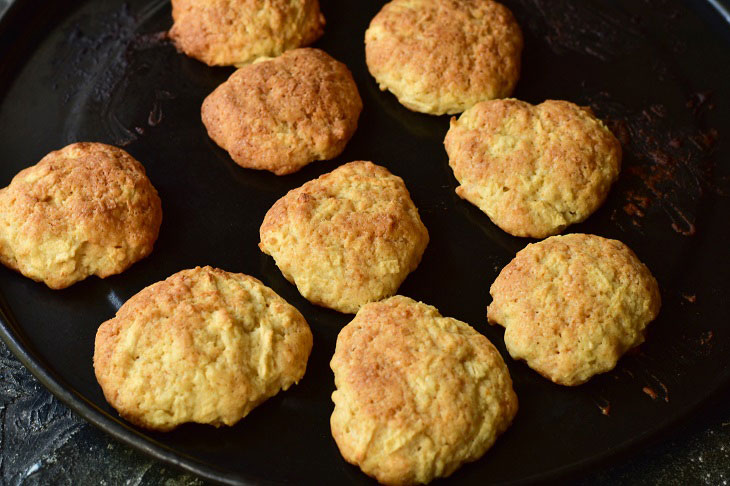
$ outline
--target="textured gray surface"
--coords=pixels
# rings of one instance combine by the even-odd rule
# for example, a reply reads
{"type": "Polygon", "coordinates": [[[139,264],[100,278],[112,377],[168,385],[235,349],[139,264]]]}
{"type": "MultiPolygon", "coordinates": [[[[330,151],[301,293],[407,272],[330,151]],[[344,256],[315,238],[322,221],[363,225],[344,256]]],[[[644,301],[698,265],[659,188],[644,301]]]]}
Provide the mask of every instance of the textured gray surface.
{"type": "MultiPolygon", "coordinates": [[[[4,344],[0,341],[0,485],[43,485],[48,484],[71,485],[204,485],[203,481],[167,467],[116,441],[75,415],[40,385],[12,355],[4,344]]],[[[660,441],[609,469],[594,471],[575,482],[581,485],[612,484],[679,484],[727,485],[730,480],[730,393],[726,393],[711,406],[660,441]]]]}
{"type": "Polygon", "coordinates": [[[50,394],[12,355],[0,340],[0,485],[95,485],[99,484],[118,485],[203,485],[202,481],[169,468],[114,440],[81,419],[50,394]]]}

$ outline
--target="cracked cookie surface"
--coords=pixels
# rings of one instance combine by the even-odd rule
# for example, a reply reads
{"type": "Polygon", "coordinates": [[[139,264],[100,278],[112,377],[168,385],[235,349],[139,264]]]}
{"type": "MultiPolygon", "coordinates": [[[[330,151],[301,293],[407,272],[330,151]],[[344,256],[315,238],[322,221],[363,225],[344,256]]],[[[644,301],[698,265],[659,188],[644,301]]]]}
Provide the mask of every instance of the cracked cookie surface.
{"type": "Polygon", "coordinates": [[[586,234],[571,234],[552,237],[522,249],[509,264],[504,267],[490,289],[493,300],[488,309],[488,322],[505,327],[504,340],[511,357],[526,361],[529,366],[555,383],[572,386],[582,384],[594,375],[613,369],[621,355],[644,342],[646,326],[658,315],[661,304],[658,284],[648,269],[626,245],[619,241],[586,234]]]}
{"type": "Polygon", "coordinates": [[[335,406],[331,419],[332,434],[344,458],[383,484],[425,484],[435,478],[448,476],[464,463],[478,460],[508,427],[517,411],[518,405],[508,370],[499,353],[487,338],[462,321],[441,316],[436,308],[402,296],[396,296],[383,301],[367,304],[339,334],[331,366],[334,372],[336,389],[332,396],[335,406]]]}
{"type": "Polygon", "coordinates": [[[325,22],[324,16],[320,12],[318,0],[172,0],[172,14],[174,23],[169,35],[177,47],[189,56],[211,65],[233,65],[240,66],[251,62],[262,56],[275,57],[287,50],[308,45],[322,36],[325,22]]]}
{"type": "Polygon", "coordinates": [[[364,304],[393,295],[409,273],[416,269],[429,240],[428,233],[402,179],[392,174],[386,169],[370,162],[357,161],[346,164],[291,191],[275,203],[267,213],[260,229],[260,247],[263,252],[272,256],[285,277],[297,286],[300,293],[311,302],[343,312],[354,313],[364,304]]]}
{"type": "Polygon", "coordinates": [[[321,50],[306,48],[289,51],[278,58],[263,60],[239,69],[205,99],[201,111],[201,117],[210,137],[221,147],[226,150],[237,164],[247,168],[267,170],[279,175],[289,174],[316,160],[328,160],[340,154],[356,130],[362,104],[357,87],[348,68],[321,50]]]}
{"type": "Polygon", "coordinates": [[[509,9],[492,0],[393,0],[385,5],[372,20],[365,34],[367,66],[382,90],[388,90],[396,96],[401,104],[414,111],[437,115],[459,113],[481,101],[510,96],[519,78],[523,40],[520,28],[509,9]]]}
{"type": "Polygon", "coordinates": [[[565,101],[548,101],[535,105],[512,99],[479,103],[452,121],[444,142],[450,165],[460,185],[456,190],[457,194],[478,207],[500,228],[515,236],[542,238],[558,233],[571,224],[583,221],[603,204],[613,182],[618,178],[621,162],[621,145],[612,133],[590,110],[565,101]]]}
{"type": "Polygon", "coordinates": [[[0,262],[34,280],[43,282],[52,289],[63,289],[93,274],[102,278],[120,273],[137,261],[149,255],[158,236],[162,215],[160,198],[145,173],[143,166],[125,151],[116,147],[99,143],[79,142],[50,153],[35,165],[19,172],[7,187],[0,189],[0,262]]]}
{"type": "Polygon", "coordinates": [[[94,369],[107,401],[127,420],[148,429],[167,431],[187,421],[215,425],[233,425],[266,399],[298,382],[304,375],[312,344],[312,334],[303,316],[292,306],[255,278],[208,267],[198,267],[179,272],[142,290],[123,305],[114,317],[100,326],[96,336],[94,354],[94,369]]]}

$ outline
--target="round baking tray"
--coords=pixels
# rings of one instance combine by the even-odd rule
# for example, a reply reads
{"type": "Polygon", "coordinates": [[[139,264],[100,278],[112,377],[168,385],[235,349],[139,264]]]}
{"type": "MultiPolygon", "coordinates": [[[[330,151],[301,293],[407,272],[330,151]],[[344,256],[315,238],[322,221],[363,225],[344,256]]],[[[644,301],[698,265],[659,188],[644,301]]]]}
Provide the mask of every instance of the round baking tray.
{"type": "Polygon", "coordinates": [[[78,140],[99,141],[122,146],[144,164],[163,201],[164,222],[153,254],[120,275],[103,280],[92,278],[59,292],[0,267],[0,335],[29,370],[70,408],[115,437],[155,457],[215,481],[234,484],[343,483],[368,484],[372,481],[342,460],[329,433],[333,379],[328,366],[338,331],[351,317],[310,305],[281,275],[271,259],[258,251],[258,228],[267,208],[287,191],[350,160],[372,160],[404,178],[432,238],[421,265],[405,282],[399,292],[438,307],[443,314],[464,320],[489,337],[507,360],[521,405],[514,424],[483,458],[460,469],[447,482],[462,484],[517,483],[560,478],[617,457],[677,423],[730,382],[729,224],[730,96],[730,31],[717,2],[538,0],[505,1],[523,26],[526,40],[523,74],[514,97],[537,103],[545,99],[567,99],[593,108],[621,139],[625,156],[622,174],[604,206],[586,222],[568,229],[621,239],[651,268],[661,285],[664,306],[641,349],[622,359],[616,369],[574,389],[555,386],[506,354],[500,329],[486,325],[489,286],[499,271],[529,240],[511,237],[492,225],[483,213],[458,198],[442,143],[450,118],[409,113],[388,93],[379,92],[364,63],[363,33],[382,2],[320,1],[328,23],[324,37],[315,44],[351,67],[365,105],[357,133],[340,158],[313,164],[288,177],[241,169],[207,137],[199,115],[201,100],[232,72],[231,68],[210,68],[177,53],[163,35],[171,24],[169,3],[161,0],[56,1],[18,0],[0,17],[0,186],[48,152],[78,140]],[[142,288],[181,269],[207,264],[256,276],[303,312],[316,337],[306,376],[300,384],[266,402],[233,428],[186,425],[168,434],[146,432],[125,423],[106,403],[92,373],[93,340],[98,324],[113,316],[119,305],[142,288]]]}

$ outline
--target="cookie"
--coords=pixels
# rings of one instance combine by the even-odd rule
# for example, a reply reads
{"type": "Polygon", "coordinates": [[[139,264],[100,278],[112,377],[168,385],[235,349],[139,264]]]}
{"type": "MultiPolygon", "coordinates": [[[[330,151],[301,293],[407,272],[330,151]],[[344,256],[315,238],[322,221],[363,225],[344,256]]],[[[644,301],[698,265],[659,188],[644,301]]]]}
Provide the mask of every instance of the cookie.
{"type": "Polygon", "coordinates": [[[303,316],[292,306],[255,278],[242,274],[231,273],[205,266],[179,272],[142,290],[123,305],[114,317],[101,325],[96,336],[94,354],[94,371],[107,401],[128,421],[147,429],[167,431],[187,421],[218,426],[235,424],[263,401],[296,383],[303,377],[312,345],[312,334],[303,316]]]}
{"type": "Polygon", "coordinates": [[[169,34],[177,48],[187,55],[210,65],[244,65],[264,56],[272,57],[280,55],[287,50],[311,44],[323,34],[325,19],[320,12],[318,0],[172,0],[172,14],[174,22],[169,34]]]}
{"type": "Polygon", "coordinates": [[[621,355],[644,342],[646,326],[658,315],[661,303],[658,284],[648,269],[624,243],[587,234],[570,234],[563,236],[555,236],[524,248],[502,271],[489,289],[494,301],[488,306],[488,322],[505,327],[504,341],[512,358],[525,360],[530,367],[557,384],[572,386],[584,383],[594,375],[613,369],[621,355]]]}
{"type": "Polygon", "coordinates": [[[459,113],[481,101],[507,97],[512,93],[519,78],[523,40],[520,28],[511,12],[501,4],[490,0],[393,0],[385,5],[372,20],[365,34],[367,66],[382,90],[390,90],[404,106],[414,111],[437,115],[459,113]]]}
{"type": "Polygon", "coordinates": [[[313,303],[347,313],[354,313],[364,304],[393,295],[407,275],[417,267],[429,240],[428,233],[402,179],[393,175],[386,169],[369,162],[358,161],[346,164],[292,191],[276,202],[266,215],[260,229],[260,248],[265,253],[272,256],[285,277],[297,286],[300,293],[313,303]]]}
{"type": "Polygon", "coordinates": [[[219,146],[228,151],[234,162],[246,168],[269,170],[278,175],[289,174],[314,161],[334,158],[342,152],[355,131],[362,104],[357,87],[348,68],[321,50],[307,48],[289,51],[278,58],[255,63],[241,68],[207,97],[202,106],[202,120],[210,136],[219,146]]]}
{"type": "Polygon", "coordinates": [[[441,316],[436,308],[402,296],[396,296],[383,301],[363,306],[352,321],[340,331],[331,364],[335,377],[336,389],[332,396],[335,406],[331,419],[332,434],[344,458],[382,483],[396,485],[427,483],[435,478],[447,476],[464,463],[478,460],[508,427],[517,411],[518,405],[508,370],[499,353],[488,339],[463,322],[441,316]]]}
{"type": "Polygon", "coordinates": [[[604,202],[612,184],[619,176],[622,153],[620,143],[611,132],[590,110],[565,101],[548,101],[535,105],[513,99],[482,102],[474,106],[452,121],[444,142],[454,174],[460,185],[456,190],[458,195],[480,208],[500,228],[515,236],[541,238],[556,234],[571,224],[583,221],[604,202]]]}
{"type": "Polygon", "coordinates": [[[102,278],[122,272],[135,262],[149,255],[157,238],[162,218],[161,202],[142,165],[122,149],[99,143],[73,143],[49,154],[35,165],[19,172],[7,187],[0,190],[0,262],[36,281],[42,282],[54,289],[63,289],[93,274],[102,278]]]}

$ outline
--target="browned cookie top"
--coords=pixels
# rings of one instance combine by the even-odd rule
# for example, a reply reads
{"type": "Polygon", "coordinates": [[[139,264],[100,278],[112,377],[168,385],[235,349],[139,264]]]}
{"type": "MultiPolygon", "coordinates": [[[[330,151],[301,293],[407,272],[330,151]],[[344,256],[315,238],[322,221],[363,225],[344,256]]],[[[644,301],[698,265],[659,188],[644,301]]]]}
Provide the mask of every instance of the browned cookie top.
{"type": "Polygon", "coordinates": [[[278,175],[289,174],[314,161],[330,159],[340,154],[355,131],[362,104],[356,85],[348,68],[321,50],[308,48],[289,51],[278,58],[265,60],[241,68],[207,97],[202,106],[202,119],[210,137],[230,154],[234,161],[243,167],[268,170],[278,175]]]}
{"type": "Polygon", "coordinates": [[[367,66],[382,89],[391,91],[403,105],[412,110],[432,114],[459,113],[480,101],[510,96],[519,78],[523,41],[521,31],[512,13],[504,6],[491,0],[393,0],[385,5],[373,19],[365,35],[367,66]]]}
{"type": "Polygon", "coordinates": [[[64,288],[91,275],[105,277],[122,272],[132,264],[150,253],[157,238],[162,218],[161,202],[142,165],[122,149],[103,143],[76,143],[48,154],[37,164],[18,173],[7,187],[0,190],[0,261],[26,276],[56,289],[64,288]]]}
{"type": "Polygon", "coordinates": [[[172,14],[174,22],[170,35],[176,46],[186,54],[210,65],[244,65],[263,56],[277,56],[287,50],[311,44],[323,34],[324,16],[320,13],[318,0],[172,0],[172,14]]]}

